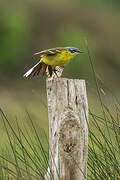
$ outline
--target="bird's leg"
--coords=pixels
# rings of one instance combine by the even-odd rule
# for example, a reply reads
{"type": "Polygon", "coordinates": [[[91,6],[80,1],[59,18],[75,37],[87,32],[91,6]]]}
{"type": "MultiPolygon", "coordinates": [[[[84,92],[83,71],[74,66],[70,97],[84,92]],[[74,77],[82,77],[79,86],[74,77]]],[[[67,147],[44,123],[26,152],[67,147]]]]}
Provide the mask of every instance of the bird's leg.
{"type": "Polygon", "coordinates": [[[57,77],[61,77],[62,73],[64,69],[64,66],[56,66],[53,70],[53,71],[56,76],[57,77]]]}
{"type": "Polygon", "coordinates": [[[57,77],[58,77],[58,76],[57,72],[60,72],[58,70],[54,68],[53,71],[57,77]]]}

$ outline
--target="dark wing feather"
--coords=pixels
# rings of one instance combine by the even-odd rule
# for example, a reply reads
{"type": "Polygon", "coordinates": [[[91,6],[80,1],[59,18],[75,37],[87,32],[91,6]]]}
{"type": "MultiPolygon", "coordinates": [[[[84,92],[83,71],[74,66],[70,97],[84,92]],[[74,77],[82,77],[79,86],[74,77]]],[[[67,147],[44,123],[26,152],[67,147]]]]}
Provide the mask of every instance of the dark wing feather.
{"type": "Polygon", "coordinates": [[[43,71],[43,75],[45,75],[46,71],[48,65],[46,64],[44,64],[42,71],[43,71]]]}

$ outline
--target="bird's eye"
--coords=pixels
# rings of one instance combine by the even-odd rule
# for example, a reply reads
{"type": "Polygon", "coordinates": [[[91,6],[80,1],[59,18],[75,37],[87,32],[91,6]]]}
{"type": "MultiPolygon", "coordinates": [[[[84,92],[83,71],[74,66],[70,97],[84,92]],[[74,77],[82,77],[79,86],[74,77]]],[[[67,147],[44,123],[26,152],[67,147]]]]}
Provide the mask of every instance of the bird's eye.
{"type": "Polygon", "coordinates": [[[75,53],[76,51],[77,50],[70,49],[71,54],[72,53],[75,53]]]}

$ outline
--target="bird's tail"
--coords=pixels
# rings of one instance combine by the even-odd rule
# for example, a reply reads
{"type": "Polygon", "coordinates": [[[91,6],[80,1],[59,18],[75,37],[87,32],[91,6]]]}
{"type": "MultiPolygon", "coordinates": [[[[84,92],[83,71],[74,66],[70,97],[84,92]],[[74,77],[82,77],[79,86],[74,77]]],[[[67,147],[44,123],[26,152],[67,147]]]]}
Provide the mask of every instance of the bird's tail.
{"type": "Polygon", "coordinates": [[[43,67],[43,63],[39,61],[39,62],[35,65],[23,75],[23,76],[27,78],[28,77],[32,75],[33,76],[39,75],[39,74],[43,67]]]}
{"type": "Polygon", "coordinates": [[[51,66],[44,63],[40,61],[35,65],[23,75],[23,76],[27,78],[27,77],[31,76],[35,77],[33,76],[38,76],[41,71],[42,71],[44,75],[45,73],[48,78],[62,77],[61,76],[64,69],[64,67],[57,66],[57,67],[53,69],[51,66]]]}

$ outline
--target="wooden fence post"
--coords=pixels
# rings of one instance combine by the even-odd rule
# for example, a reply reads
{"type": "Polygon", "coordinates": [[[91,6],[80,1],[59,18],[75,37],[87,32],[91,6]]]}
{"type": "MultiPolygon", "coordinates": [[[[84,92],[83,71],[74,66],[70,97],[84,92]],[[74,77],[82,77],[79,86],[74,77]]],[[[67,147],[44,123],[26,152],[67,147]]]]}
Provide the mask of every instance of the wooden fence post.
{"type": "Polygon", "coordinates": [[[47,96],[48,106],[49,128],[49,166],[48,171],[44,179],[65,180],[87,180],[87,166],[88,144],[88,108],[86,92],[86,86],[84,80],[72,79],[60,78],[56,78],[52,80],[46,79],[47,87],[47,96]]]}

